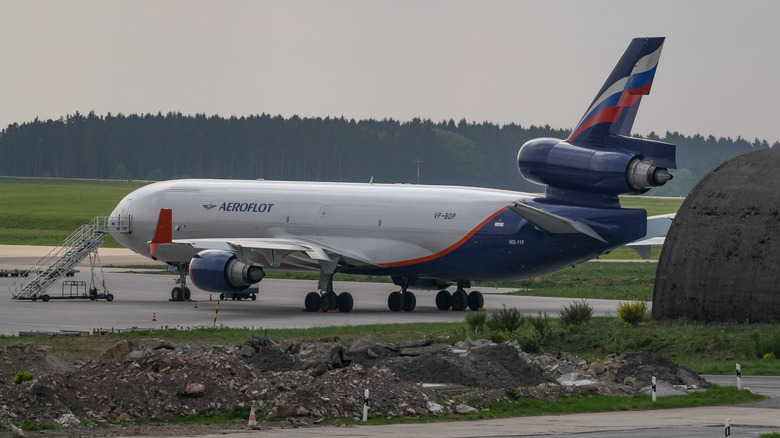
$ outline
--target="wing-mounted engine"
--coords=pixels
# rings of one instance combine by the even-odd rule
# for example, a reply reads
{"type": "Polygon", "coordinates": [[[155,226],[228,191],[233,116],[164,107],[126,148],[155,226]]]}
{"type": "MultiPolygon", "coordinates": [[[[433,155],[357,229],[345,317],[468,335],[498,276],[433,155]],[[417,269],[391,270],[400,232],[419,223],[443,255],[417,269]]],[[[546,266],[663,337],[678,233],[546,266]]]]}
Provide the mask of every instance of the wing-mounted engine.
{"type": "Polygon", "coordinates": [[[675,167],[674,156],[674,146],[664,143],[627,137],[613,136],[607,142],[616,147],[571,144],[567,141],[550,138],[543,138],[532,140],[524,144],[518,153],[518,167],[522,175],[530,181],[547,186],[548,197],[577,202],[577,192],[604,196],[611,198],[621,194],[639,194],[664,184],[672,178],[668,171],[669,167],[675,167]]]}
{"type": "Polygon", "coordinates": [[[190,263],[190,277],[194,284],[200,289],[211,292],[226,292],[241,291],[258,282],[266,275],[262,267],[246,264],[238,260],[234,253],[221,250],[204,250],[195,255],[190,263]]]}

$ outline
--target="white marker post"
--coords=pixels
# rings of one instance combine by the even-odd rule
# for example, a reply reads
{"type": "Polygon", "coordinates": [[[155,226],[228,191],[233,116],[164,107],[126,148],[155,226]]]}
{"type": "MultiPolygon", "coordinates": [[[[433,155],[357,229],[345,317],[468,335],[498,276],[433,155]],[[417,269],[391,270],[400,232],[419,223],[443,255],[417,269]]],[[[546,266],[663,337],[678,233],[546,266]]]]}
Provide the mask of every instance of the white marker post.
{"type": "Polygon", "coordinates": [[[742,390],[741,370],[741,367],[739,363],[736,364],[737,385],[738,390],[742,390]]]}
{"type": "Polygon", "coordinates": [[[369,394],[369,389],[365,389],[364,399],[363,412],[363,422],[367,421],[368,412],[369,394]]]}
{"type": "Polygon", "coordinates": [[[725,421],[725,437],[729,437],[730,435],[730,418],[727,418],[725,421]]]}
{"type": "Polygon", "coordinates": [[[657,387],[656,382],[657,384],[656,378],[654,375],[652,378],[652,391],[651,389],[652,395],[652,402],[654,403],[656,402],[657,392],[657,387]]]}

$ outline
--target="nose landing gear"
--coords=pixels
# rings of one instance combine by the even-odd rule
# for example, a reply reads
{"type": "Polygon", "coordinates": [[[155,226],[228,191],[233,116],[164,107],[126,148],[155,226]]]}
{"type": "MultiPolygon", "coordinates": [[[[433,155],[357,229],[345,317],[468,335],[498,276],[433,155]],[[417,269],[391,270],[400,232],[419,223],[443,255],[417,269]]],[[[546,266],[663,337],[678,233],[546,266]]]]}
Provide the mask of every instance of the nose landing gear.
{"type": "Polygon", "coordinates": [[[172,271],[174,268],[179,275],[179,279],[175,282],[181,286],[174,287],[171,292],[171,301],[183,301],[191,299],[191,293],[190,289],[186,285],[186,278],[188,274],[188,264],[179,264],[175,264],[168,265],[172,271]]]}

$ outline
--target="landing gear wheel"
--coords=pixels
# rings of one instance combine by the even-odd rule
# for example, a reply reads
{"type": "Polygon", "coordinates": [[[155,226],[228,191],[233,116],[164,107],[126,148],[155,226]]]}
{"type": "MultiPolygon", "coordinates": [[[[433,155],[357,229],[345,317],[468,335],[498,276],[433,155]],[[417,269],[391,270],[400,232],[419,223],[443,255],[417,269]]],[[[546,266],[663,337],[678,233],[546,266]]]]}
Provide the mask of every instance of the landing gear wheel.
{"type": "Polygon", "coordinates": [[[220,293],[219,298],[219,300],[223,300],[225,299],[225,295],[224,293],[220,293]]]}
{"type": "Polygon", "coordinates": [[[310,292],[306,295],[304,303],[304,307],[307,312],[315,312],[320,310],[320,295],[316,292],[310,292]]]}
{"type": "Polygon", "coordinates": [[[343,292],[338,295],[337,300],[337,307],[339,311],[343,313],[347,313],[351,311],[354,303],[352,295],[348,292],[343,292]]]}
{"type": "Polygon", "coordinates": [[[191,292],[189,288],[187,287],[185,287],[183,292],[184,300],[189,300],[191,297],[191,292]]]}
{"type": "Polygon", "coordinates": [[[337,306],[337,295],[333,292],[326,292],[321,296],[320,301],[320,310],[323,312],[327,312],[330,310],[336,310],[337,306]]]}
{"type": "Polygon", "coordinates": [[[172,289],[171,296],[171,300],[174,301],[182,301],[184,292],[180,287],[176,287],[172,289]]]}
{"type": "Polygon", "coordinates": [[[106,301],[109,302],[113,301],[114,297],[112,294],[108,293],[106,296],[106,301]]]}
{"type": "Polygon", "coordinates": [[[410,312],[414,310],[416,306],[416,298],[413,292],[403,292],[403,311],[410,312]]]}
{"type": "Polygon", "coordinates": [[[452,309],[456,311],[463,311],[467,307],[468,301],[468,297],[465,291],[461,290],[456,290],[452,295],[452,309]]]}
{"type": "Polygon", "coordinates": [[[396,312],[401,310],[401,303],[402,297],[401,292],[397,291],[389,294],[388,299],[388,307],[391,311],[396,312]]]}
{"type": "Polygon", "coordinates": [[[473,291],[468,294],[468,301],[467,299],[469,309],[476,311],[484,306],[484,298],[480,291],[473,291]]]}
{"type": "Polygon", "coordinates": [[[437,293],[436,299],[436,305],[439,310],[446,310],[450,309],[452,302],[452,295],[446,290],[442,290],[437,293]]]}

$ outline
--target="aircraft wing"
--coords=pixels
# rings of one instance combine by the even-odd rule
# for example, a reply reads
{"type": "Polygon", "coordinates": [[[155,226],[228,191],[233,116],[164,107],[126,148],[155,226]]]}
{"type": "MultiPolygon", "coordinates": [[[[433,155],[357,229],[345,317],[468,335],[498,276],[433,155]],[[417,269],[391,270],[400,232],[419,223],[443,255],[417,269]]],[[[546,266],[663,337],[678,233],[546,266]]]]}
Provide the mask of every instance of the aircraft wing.
{"type": "Polygon", "coordinates": [[[339,265],[362,266],[379,266],[363,256],[349,252],[293,238],[259,238],[257,239],[207,239],[173,240],[172,243],[176,245],[186,245],[198,250],[215,249],[234,252],[239,260],[244,263],[272,267],[279,267],[283,261],[303,265],[313,262],[318,264],[324,269],[334,269],[339,265]]]}
{"type": "Polygon", "coordinates": [[[364,256],[296,238],[261,238],[251,239],[220,238],[177,240],[172,240],[172,210],[164,208],[160,210],[156,233],[149,243],[152,256],[159,250],[170,255],[168,259],[190,260],[182,255],[192,254],[194,250],[200,251],[212,249],[233,252],[240,262],[267,267],[280,267],[283,261],[289,265],[311,268],[313,263],[318,264],[323,272],[333,273],[338,265],[361,266],[379,266],[364,256]]]}
{"type": "Polygon", "coordinates": [[[553,234],[574,234],[581,233],[600,241],[605,242],[605,240],[589,226],[584,223],[550,213],[540,209],[533,207],[521,202],[515,202],[507,207],[517,214],[530,222],[539,229],[545,232],[553,234]]]}

